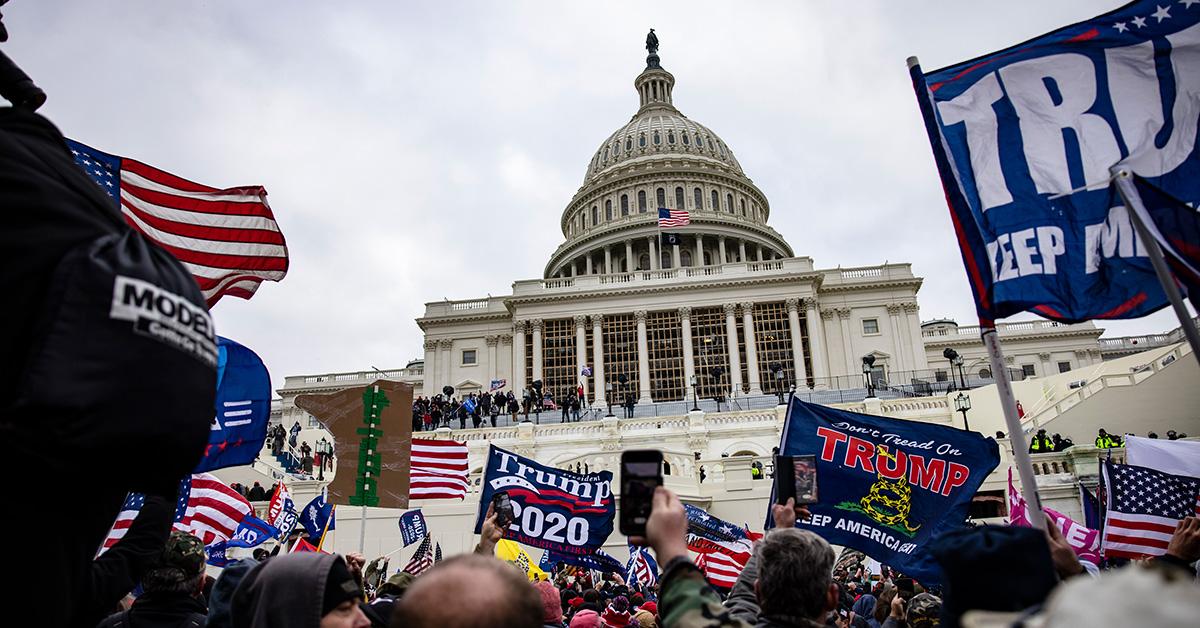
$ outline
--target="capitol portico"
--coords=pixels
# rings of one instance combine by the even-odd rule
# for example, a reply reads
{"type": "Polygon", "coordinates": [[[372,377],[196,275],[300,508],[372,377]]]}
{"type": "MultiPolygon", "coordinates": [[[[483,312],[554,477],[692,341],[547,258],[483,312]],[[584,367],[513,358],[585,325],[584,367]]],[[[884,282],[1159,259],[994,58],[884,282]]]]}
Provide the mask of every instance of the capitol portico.
{"type": "Polygon", "coordinates": [[[672,95],[675,80],[652,51],[644,71],[633,81],[640,105],[630,121],[604,140],[586,167],[583,183],[561,214],[563,242],[551,256],[540,279],[515,281],[511,295],[460,301],[432,301],[418,322],[425,334],[423,393],[434,394],[448,384],[460,395],[489,389],[492,380],[506,380],[504,388],[519,391],[537,380],[554,396],[582,384],[591,403],[603,403],[610,385],[614,404],[631,396],[639,403],[769,394],[792,386],[809,391],[862,385],[862,356],[874,356],[873,377],[904,383],[930,377],[915,298],[922,283],[907,264],[828,269],[815,268],[812,258],[796,256],[784,237],[769,226],[770,205],[766,196],[745,174],[729,146],[712,130],[687,118],[675,106],[672,95]],[[690,224],[661,232],[658,225],[658,208],[689,211],[690,224]]]}

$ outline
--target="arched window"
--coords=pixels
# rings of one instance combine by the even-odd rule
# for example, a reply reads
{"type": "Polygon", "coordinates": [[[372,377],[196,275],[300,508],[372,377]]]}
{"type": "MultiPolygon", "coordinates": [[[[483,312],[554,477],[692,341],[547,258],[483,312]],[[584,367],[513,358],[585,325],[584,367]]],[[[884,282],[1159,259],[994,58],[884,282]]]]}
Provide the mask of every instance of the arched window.
{"type": "Polygon", "coordinates": [[[656,191],[656,197],[658,208],[666,208],[665,197],[665,192],[664,188],[659,187],[656,191]]]}
{"type": "Polygon", "coordinates": [[[592,215],[591,213],[592,221],[592,225],[594,226],[599,223],[599,218],[598,207],[594,205],[592,208],[592,215]]]}
{"type": "Polygon", "coordinates": [[[603,154],[603,160],[606,164],[609,155],[609,151],[608,147],[606,147],[603,154]]]}
{"type": "Polygon", "coordinates": [[[605,215],[605,220],[610,222],[613,218],[612,205],[611,199],[605,201],[605,208],[606,206],[605,215]]]}
{"type": "Polygon", "coordinates": [[[726,209],[728,213],[733,214],[734,212],[734,207],[733,198],[732,194],[727,194],[726,203],[726,209]]]}
{"type": "Polygon", "coordinates": [[[703,148],[704,144],[703,140],[699,134],[696,134],[695,138],[696,144],[698,147],[703,148]]]}
{"type": "Polygon", "coordinates": [[[672,257],[670,252],[666,251],[662,251],[660,255],[660,268],[664,269],[668,269],[672,268],[672,257]]]}
{"type": "Polygon", "coordinates": [[[639,258],[637,270],[648,270],[650,267],[650,259],[648,253],[642,253],[639,258]]]}
{"type": "Polygon", "coordinates": [[[697,187],[694,190],[694,209],[698,211],[703,209],[703,194],[701,188],[697,187]]]}
{"type": "Polygon", "coordinates": [[[653,137],[653,141],[655,145],[660,145],[661,143],[661,136],[659,131],[654,131],[653,137]]]}
{"type": "Polygon", "coordinates": [[[746,206],[745,199],[740,199],[740,208],[741,214],[743,217],[747,216],[747,211],[746,206]]]}
{"type": "Polygon", "coordinates": [[[685,198],[684,191],[683,187],[676,187],[675,192],[675,201],[676,205],[675,209],[684,209],[685,198]]]}
{"type": "Polygon", "coordinates": [[[690,141],[689,137],[686,132],[685,133],[681,133],[681,137],[683,145],[689,145],[690,141]]]}
{"type": "Polygon", "coordinates": [[[669,131],[667,137],[669,145],[670,144],[675,144],[676,140],[675,135],[673,131],[669,131]]]}
{"type": "Polygon", "coordinates": [[[644,148],[646,145],[646,138],[644,134],[639,134],[639,138],[638,142],[640,147],[644,148]]]}
{"type": "Polygon", "coordinates": [[[622,194],[620,198],[621,210],[621,216],[629,216],[629,203],[627,194],[622,194]]]}
{"type": "Polygon", "coordinates": [[[643,190],[639,190],[637,198],[638,198],[638,209],[639,213],[645,213],[647,210],[647,201],[646,192],[643,190]]]}
{"type": "Polygon", "coordinates": [[[681,251],[681,267],[688,267],[692,266],[692,255],[691,251],[685,249],[681,251]]]}
{"type": "Polygon", "coordinates": [[[722,159],[726,158],[725,157],[725,148],[722,142],[718,144],[719,148],[719,154],[722,159]]]}
{"type": "Polygon", "coordinates": [[[632,138],[631,136],[626,139],[625,149],[627,152],[632,150],[633,143],[632,138]]]}
{"type": "Polygon", "coordinates": [[[715,212],[719,210],[719,196],[717,191],[713,190],[711,193],[711,210],[715,212]]]}
{"type": "Polygon", "coordinates": [[[703,255],[703,262],[706,266],[712,264],[712,257],[710,253],[706,251],[703,255]]]}

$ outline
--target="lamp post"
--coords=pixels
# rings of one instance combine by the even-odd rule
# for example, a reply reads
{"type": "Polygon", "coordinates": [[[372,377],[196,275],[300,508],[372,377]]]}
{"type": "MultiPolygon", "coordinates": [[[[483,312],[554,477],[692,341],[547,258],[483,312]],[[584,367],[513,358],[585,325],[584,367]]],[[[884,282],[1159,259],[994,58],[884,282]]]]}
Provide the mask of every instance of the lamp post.
{"type": "Polygon", "coordinates": [[[963,371],[964,358],[958,352],[948,347],[943,350],[943,356],[950,362],[950,376],[951,386],[950,391],[954,390],[956,386],[966,389],[965,378],[963,371]],[[954,374],[957,367],[962,385],[958,386],[954,381],[954,374]]]}
{"type": "Polygon", "coordinates": [[[874,384],[873,379],[871,376],[874,363],[876,359],[874,355],[869,354],[862,357],[862,369],[866,383],[867,391],[867,397],[870,398],[875,396],[874,384]]]}
{"type": "Polygon", "coordinates": [[[607,410],[606,418],[615,416],[611,412],[613,384],[610,382],[605,382],[605,389],[606,397],[608,412],[607,410]]]}
{"type": "Polygon", "coordinates": [[[964,424],[964,428],[968,431],[970,431],[967,415],[968,412],[971,408],[970,396],[960,392],[955,399],[955,409],[963,414],[964,424]]]}
{"type": "Polygon", "coordinates": [[[698,406],[697,388],[698,380],[698,376],[694,374],[690,378],[690,383],[692,388],[693,398],[693,405],[692,412],[697,412],[701,410],[698,406]]]}

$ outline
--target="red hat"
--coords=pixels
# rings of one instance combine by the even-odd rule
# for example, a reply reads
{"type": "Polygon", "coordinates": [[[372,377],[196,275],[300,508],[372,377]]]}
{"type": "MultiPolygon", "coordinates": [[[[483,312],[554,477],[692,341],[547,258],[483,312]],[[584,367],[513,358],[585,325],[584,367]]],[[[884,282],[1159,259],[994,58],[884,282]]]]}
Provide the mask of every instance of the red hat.
{"type": "Polygon", "coordinates": [[[575,597],[568,601],[568,603],[571,607],[576,608],[582,605],[585,600],[581,597],[575,597]]]}
{"type": "Polygon", "coordinates": [[[646,602],[639,607],[639,609],[648,611],[657,616],[658,612],[657,609],[657,605],[654,601],[646,602]]]}

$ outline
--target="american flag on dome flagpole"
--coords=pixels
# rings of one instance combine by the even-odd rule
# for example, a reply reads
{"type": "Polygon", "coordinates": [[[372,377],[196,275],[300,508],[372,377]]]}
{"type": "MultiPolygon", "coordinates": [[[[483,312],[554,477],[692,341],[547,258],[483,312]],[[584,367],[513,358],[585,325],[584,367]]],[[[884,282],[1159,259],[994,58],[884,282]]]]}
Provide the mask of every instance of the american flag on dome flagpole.
{"type": "Polygon", "coordinates": [[[108,154],[72,140],[66,140],[78,166],[108,194],[128,224],[177,258],[193,275],[210,307],[226,295],[249,299],[263,280],[280,281],[286,274],[289,264],[286,243],[266,199],[267,191],[259,186],[219,189],[196,183],[128,158],[108,154]]]}
{"type": "Polygon", "coordinates": [[[684,210],[675,210],[664,208],[659,208],[658,213],[658,226],[660,229],[686,226],[690,224],[690,216],[688,211],[684,210]]]}
{"type": "Polygon", "coordinates": [[[468,483],[468,451],[465,443],[449,440],[418,439],[413,438],[411,452],[410,497],[414,499],[465,499],[468,483]]]}
{"type": "Polygon", "coordinates": [[[431,537],[426,535],[409,562],[402,570],[415,576],[419,575],[431,567],[436,562],[431,537]]]}
{"type": "MultiPolygon", "coordinates": [[[[253,509],[249,502],[232,488],[210,474],[202,473],[193,475],[181,481],[172,529],[190,533],[198,537],[207,545],[220,540],[227,540],[233,536],[238,526],[247,515],[253,514],[253,509]]],[[[101,552],[113,546],[124,536],[144,505],[146,496],[140,493],[130,493],[102,545],[101,552]]]]}
{"type": "Polygon", "coordinates": [[[1177,525],[1184,517],[1200,515],[1200,478],[1173,475],[1144,467],[1120,464],[1105,461],[1103,474],[1107,491],[1106,517],[1103,532],[1102,551],[1106,558],[1119,557],[1137,559],[1164,554],[1177,525]]]}

